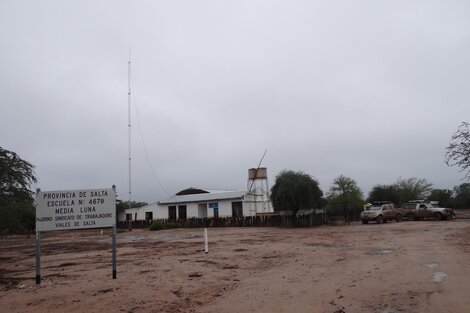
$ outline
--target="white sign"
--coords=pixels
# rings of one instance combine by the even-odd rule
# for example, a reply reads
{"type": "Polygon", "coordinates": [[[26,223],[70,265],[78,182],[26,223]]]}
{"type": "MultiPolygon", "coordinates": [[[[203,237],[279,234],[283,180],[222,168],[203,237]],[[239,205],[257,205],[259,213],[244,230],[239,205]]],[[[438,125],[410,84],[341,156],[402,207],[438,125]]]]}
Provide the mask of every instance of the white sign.
{"type": "Polygon", "coordinates": [[[36,230],[41,231],[62,230],[92,228],[99,228],[112,227],[116,222],[116,197],[115,190],[111,189],[92,189],[88,190],[75,190],[39,192],[36,196],[36,230]]]}

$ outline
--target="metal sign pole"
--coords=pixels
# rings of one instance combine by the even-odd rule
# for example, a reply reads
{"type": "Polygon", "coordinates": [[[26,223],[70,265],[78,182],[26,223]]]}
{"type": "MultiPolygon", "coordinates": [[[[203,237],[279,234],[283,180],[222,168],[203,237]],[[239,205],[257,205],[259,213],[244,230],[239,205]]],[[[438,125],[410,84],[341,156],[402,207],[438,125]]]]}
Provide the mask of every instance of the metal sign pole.
{"type": "MultiPolygon", "coordinates": [[[[116,235],[117,229],[116,222],[113,224],[112,233],[112,278],[115,279],[116,279],[117,275],[116,262],[116,249],[117,251],[116,235]]],[[[116,215],[116,205],[114,208],[115,216],[115,220],[117,220],[118,217],[116,215]]],[[[117,186],[113,185],[112,188],[114,191],[115,193],[116,191],[116,187],[117,186]]]]}
{"type": "Polygon", "coordinates": [[[40,284],[41,282],[41,273],[40,266],[41,268],[40,261],[40,232],[36,230],[36,284],[40,284]]]}
{"type": "MultiPolygon", "coordinates": [[[[36,284],[40,284],[41,280],[41,273],[40,266],[41,268],[40,259],[40,231],[37,230],[37,224],[36,226],[36,238],[35,243],[36,249],[35,247],[36,257],[36,284]]],[[[36,198],[37,196],[41,190],[38,188],[37,187],[36,194],[36,198]]],[[[36,213],[37,211],[37,200],[35,204],[36,208],[36,213]]]]}
{"type": "Polygon", "coordinates": [[[116,265],[116,224],[113,225],[112,244],[112,278],[115,279],[116,279],[117,274],[116,265]]]}

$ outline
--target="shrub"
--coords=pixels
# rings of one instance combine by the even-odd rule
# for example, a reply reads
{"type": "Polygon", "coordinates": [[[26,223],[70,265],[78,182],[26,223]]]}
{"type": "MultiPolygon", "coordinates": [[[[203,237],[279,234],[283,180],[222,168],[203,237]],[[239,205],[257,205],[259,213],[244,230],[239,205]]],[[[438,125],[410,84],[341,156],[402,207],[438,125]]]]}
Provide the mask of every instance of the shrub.
{"type": "Polygon", "coordinates": [[[168,222],[164,224],[164,228],[168,229],[173,228],[177,228],[178,226],[179,225],[175,222],[168,222]]]}
{"type": "Polygon", "coordinates": [[[164,228],[162,223],[159,221],[153,221],[150,226],[149,229],[150,231],[161,230],[164,228]]]}

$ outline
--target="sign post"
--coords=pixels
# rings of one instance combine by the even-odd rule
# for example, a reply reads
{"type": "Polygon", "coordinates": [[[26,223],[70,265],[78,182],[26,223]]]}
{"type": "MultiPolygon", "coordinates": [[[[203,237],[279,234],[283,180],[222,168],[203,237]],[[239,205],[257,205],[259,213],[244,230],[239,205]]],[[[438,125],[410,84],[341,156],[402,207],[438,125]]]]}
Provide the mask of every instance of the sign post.
{"type": "Polygon", "coordinates": [[[112,278],[115,279],[116,279],[117,274],[116,263],[116,225],[113,225],[112,244],[112,278]]]}
{"type": "Polygon", "coordinates": [[[40,263],[40,232],[36,230],[36,284],[40,284],[41,280],[40,263]]]}
{"type": "MultiPolygon", "coordinates": [[[[116,263],[116,244],[117,246],[116,239],[116,234],[117,230],[116,223],[116,217],[115,217],[113,226],[112,231],[112,278],[115,279],[116,279],[117,274],[116,263]]],[[[116,194],[115,185],[113,185],[114,194],[116,194]]]]}
{"type": "Polygon", "coordinates": [[[77,190],[51,191],[41,192],[38,188],[36,196],[36,284],[40,284],[41,279],[40,268],[40,232],[45,231],[101,228],[108,228],[112,227],[113,231],[112,243],[113,247],[113,279],[116,279],[116,193],[115,186],[111,189],[97,189],[77,190]]]}

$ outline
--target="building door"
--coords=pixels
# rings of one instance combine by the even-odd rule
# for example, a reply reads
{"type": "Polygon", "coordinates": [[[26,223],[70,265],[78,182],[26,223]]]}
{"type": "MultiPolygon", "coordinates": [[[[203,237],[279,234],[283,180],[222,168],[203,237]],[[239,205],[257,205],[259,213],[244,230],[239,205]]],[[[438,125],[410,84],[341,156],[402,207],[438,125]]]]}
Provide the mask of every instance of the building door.
{"type": "Polygon", "coordinates": [[[178,208],[178,219],[186,220],[187,218],[187,209],[186,205],[179,205],[178,208]]]}
{"type": "Polygon", "coordinates": [[[232,202],[232,217],[243,217],[243,203],[240,201],[236,201],[238,202],[232,202]]]}
{"type": "Polygon", "coordinates": [[[174,220],[174,222],[177,218],[176,211],[176,206],[169,206],[168,209],[168,219],[170,220],[174,220]]]}

